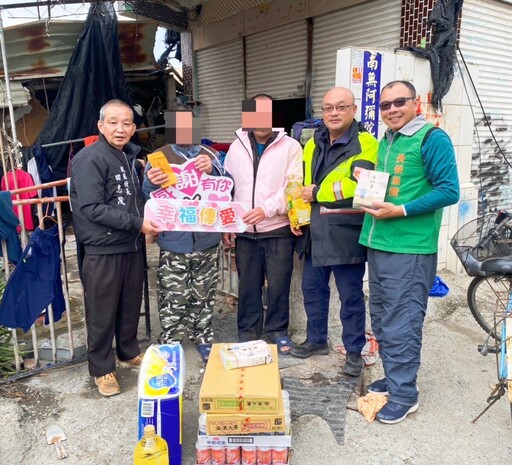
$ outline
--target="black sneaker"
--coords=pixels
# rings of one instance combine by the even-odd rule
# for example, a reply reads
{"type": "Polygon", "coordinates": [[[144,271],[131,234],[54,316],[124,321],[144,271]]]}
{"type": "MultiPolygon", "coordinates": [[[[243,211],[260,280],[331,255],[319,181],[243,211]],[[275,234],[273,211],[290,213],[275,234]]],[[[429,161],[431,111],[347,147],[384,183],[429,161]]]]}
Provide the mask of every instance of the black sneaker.
{"type": "Polygon", "coordinates": [[[361,354],[356,353],[352,352],[347,352],[346,356],[346,360],[343,372],[351,376],[357,377],[361,374],[364,364],[361,354]]]}
{"type": "Polygon", "coordinates": [[[292,355],[299,358],[307,358],[313,355],[329,355],[329,347],[327,342],[320,344],[311,343],[306,340],[302,344],[294,346],[291,351],[292,355]]]}
{"type": "Polygon", "coordinates": [[[379,379],[373,382],[367,386],[367,391],[370,393],[374,393],[387,396],[388,395],[389,395],[387,388],[387,382],[385,378],[381,379],[379,379]]]}

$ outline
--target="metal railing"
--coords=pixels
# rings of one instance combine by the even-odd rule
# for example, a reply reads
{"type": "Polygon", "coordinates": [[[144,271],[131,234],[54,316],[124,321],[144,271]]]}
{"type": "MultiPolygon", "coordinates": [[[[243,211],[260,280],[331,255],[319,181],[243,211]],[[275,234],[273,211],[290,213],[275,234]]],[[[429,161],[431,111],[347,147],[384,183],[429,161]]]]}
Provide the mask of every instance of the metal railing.
{"type": "MultiPolygon", "coordinates": [[[[60,321],[55,323],[53,310],[51,303],[46,310],[48,317],[48,326],[39,325],[40,318],[32,325],[26,337],[17,329],[11,329],[12,336],[11,341],[15,374],[0,380],[0,384],[35,374],[53,368],[86,360],[86,348],[87,332],[85,321],[83,290],[79,278],[69,280],[74,273],[77,277],[78,265],[73,243],[66,234],[62,208],[62,204],[70,201],[68,196],[51,197],[20,200],[13,200],[13,204],[20,207],[26,204],[36,204],[39,228],[44,229],[47,218],[45,204],[53,203],[55,207],[55,218],[58,228],[61,259],[61,272],[65,309],[60,321]],[[72,306],[72,300],[79,298],[79,305],[72,306]],[[34,354],[27,358],[29,352],[34,354]]],[[[219,256],[219,275],[218,294],[236,299],[238,295],[238,276],[236,270],[234,249],[225,249],[221,244],[219,256]]],[[[146,336],[145,341],[149,341],[151,337],[151,324],[149,312],[149,287],[147,257],[144,287],[144,311],[140,313],[145,317],[146,336]]],[[[25,188],[10,190],[16,199],[17,194],[66,185],[66,179],[54,182],[25,188]]],[[[11,270],[8,264],[7,246],[5,241],[1,241],[3,257],[3,268],[6,281],[10,278],[11,270]]],[[[28,244],[24,243],[23,248],[28,244]]]]}
{"type": "MultiPolygon", "coordinates": [[[[84,331],[85,327],[83,315],[79,319],[83,326],[77,329],[78,323],[73,329],[70,300],[69,285],[68,260],[66,256],[65,237],[62,209],[62,203],[70,201],[68,196],[51,197],[17,200],[13,200],[13,206],[36,205],[37,209],[38,225],[39,229],[45,229],[45,219],[49,218],[43,208],[45,204],[54,203],[56,218],[52,217],[52,221],[56,222],[58,228],[61,263],[61,274],[65,307],[65,313],[62,319],[65,324],[59,323],[58,328],[54,318],[54,312],[51,304],[43,311],[47,313],[49,323],[46,328],[37,325],[39,317],[30,329],[30,340],[20,339],[19,329],[11,329],[12,335],[11,343],[14,356],[14,366],[16,374],[5,379],[8,380],[37,373],[43,370],[70,362],[84,359],[85,349],[78,353],[75,346],[74,331],[84,331]],[[33,353],[29,367],[28,360],[22,360],[29,353],[33,353]],[[66,347],[59,347],[64,339],[67,340],[66,347]],[[57,332],[64,333],[59,337],[57,332]]],[[[34,186],[10,190],[11,195],[19,198],[19,194],[66,185],[66,179],[34,186]]],[[[5,279],[7,284],[11,275],[5,240],[2,241],[2,247],[5,279]]],[[[24,248],[27,244],[22,241],[24,248]]]]}
{"type": "MultiPolygon", "coordinates": [[[[85,323],[85,310],[82,285],[78,275],[78,262],[74,247],[73,236],[66,235],[62,209],[62,204],[69,201],[69,196],[60,196],[19,200],[19,194],[37,190],[67,185],[67,179],[10,191],[14,198],[13,206],[22,206],[28,204],[35,204],[37,209],[38,227],[43,230],[49,221],[57,224],[59,237],[62,286],[65,305],[65,310],[59,322],[55,322],[52,304],[48,306],[32,325],[28,333],[29,337],[25,338],[19,329],[11,329],[12,336],[11,341],[15,374],[0,380],[0,384],[35,374],[45,370],[83,361],[86,359],[86,351],[87,331],[85,323]],[[55,217],[49,217],[43,205],[53,203],[55,207],[55,217]],[[44,312],[47,312],[48,324],[44,326],[38,323],[44,312]],[[71,284],[77,284],[70,290],[70,277],[74,273],[77,277],[71,284]],[[80,304],[74,306],[70,304],[77,298],[80,304]],[[26,355],[34,353],[30,358],[26,355]]],[[[146,266],[144,284],[144,310],[140,314],[145,316],[146,340],[150,339],[149,295],[147,273],[147,261],[145,256],[146,266]]],[[[1,240],[1,246],[3,257],[3,269],[7,285],[11,275],[6,242],[1,240]]],[[[23,250],[27,245],[26,241],[22,241],[23,250]]],[[[25,228],[23,224],[21,234],[22,239],[25,228]]]]}
{"type": "Polygon", "coordinates": [[[220,294],[226,295],[234,298],[238,298],[238,277],[235,264],[235,248],[226,249],[221,243],[219,257],[219,284],[217,290],[220,294]]]}

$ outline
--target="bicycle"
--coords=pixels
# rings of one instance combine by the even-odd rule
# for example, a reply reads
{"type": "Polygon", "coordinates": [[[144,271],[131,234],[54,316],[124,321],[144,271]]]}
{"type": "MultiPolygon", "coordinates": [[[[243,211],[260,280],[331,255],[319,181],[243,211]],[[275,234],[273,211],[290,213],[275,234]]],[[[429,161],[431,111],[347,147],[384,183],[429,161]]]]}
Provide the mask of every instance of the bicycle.
{"type": "Polygon", "coordinates": [[[479,348],[480,353],[485,356],[490,352],[496,353],[498,381],[487,400],[488,406],[472,421],[475,422],[508,391],[508,399],[511,405],[512,416],[512,215],[504,210],[499,213],[485,216],[472,221],[460,228],[451,240],[451,245],[469,276],[474,277],[468,288],[467,298],[470,311],[477,322],[488,335],[484,342],[479,348]],[[490,338],[495,339],[495,348],[489,346],[490,338]]]}

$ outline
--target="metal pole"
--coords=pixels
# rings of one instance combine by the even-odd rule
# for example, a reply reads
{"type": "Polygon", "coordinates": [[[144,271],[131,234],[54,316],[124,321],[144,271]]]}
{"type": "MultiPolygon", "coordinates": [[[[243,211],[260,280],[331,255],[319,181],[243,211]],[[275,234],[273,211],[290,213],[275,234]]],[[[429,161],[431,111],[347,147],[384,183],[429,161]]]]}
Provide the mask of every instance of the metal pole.
{"type": "Polygon", "coordinates": [[[4,77],[6,85],[9,113],[10,117],[12,138],[15,145],[16,154],[18,151],[19,146],[16,131],[13,103],[10,86],[10,82],[5,43],[4,31],[3,24],[2,16],[4,8],[0,7],[0,47],[2,55],[4,73],[4,77]]]}
{"type": "MultiPolygon", "coordinates": [[[[42,1],[40,0],[38,1],[32,1],[21,3],[6,4],[2,7],[6,9],[27,8],[32,7],[47,6],[49,11],[51,6],[61,6],[67,4],[97,3],[113,3],[113,0],[64,0],[66,1],[58,0],[46,0],[42,1]]],[[[165,5],[170,9],[179,13],[180,13],[187,9],[181,5],[177,1],[167,0],[165,5]]]]}
{"type": "MultiPolygon", "coordinates": [[[[62,145],[68,145],[73,143],[82,142],[86,139],[84,138],[77,138],[79,139],[74,139],[70,140],[51,143],[41,145],[42,148],[44,148],[62,145]]],[[[156,125],[156,126],[140,128],[135,131],[136,133],[158,129],[165,128],[165,125],[156,125]]]]}
{"type": "Polygon", "coordinates": [[[34,1],[19,3],[6,4],[1,7],[7,9],[28,8],[35,7],[39,8],[41,6],[47,6],[49,11],[51,6],[60,6],[68,4],[98,3],[112,3],[112,0],[64,0],[66,1],[58,0],[47,0],[43,1],[39,0],[40,1],[34,1]]]}

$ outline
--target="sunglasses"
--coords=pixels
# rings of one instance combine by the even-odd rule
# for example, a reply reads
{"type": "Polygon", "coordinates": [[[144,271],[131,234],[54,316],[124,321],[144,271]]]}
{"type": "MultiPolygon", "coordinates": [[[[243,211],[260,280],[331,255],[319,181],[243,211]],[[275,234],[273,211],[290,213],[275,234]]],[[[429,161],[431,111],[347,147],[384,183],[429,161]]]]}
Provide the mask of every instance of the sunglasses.
{"type": "Polygon", "coordinates": [[[410,100],[415,100],[415,97],[402,97],[396,99],[392,101],[385,101],[380,103],[379,106],[380,110],[384,111],[388,111],[391,107],[393,105],[397,108],[403,107],[409,99],[410,100]]]}

